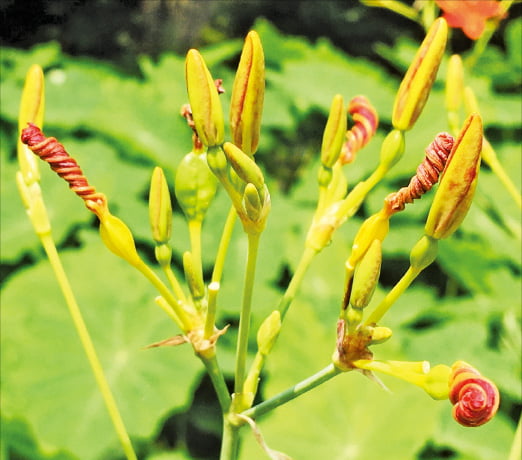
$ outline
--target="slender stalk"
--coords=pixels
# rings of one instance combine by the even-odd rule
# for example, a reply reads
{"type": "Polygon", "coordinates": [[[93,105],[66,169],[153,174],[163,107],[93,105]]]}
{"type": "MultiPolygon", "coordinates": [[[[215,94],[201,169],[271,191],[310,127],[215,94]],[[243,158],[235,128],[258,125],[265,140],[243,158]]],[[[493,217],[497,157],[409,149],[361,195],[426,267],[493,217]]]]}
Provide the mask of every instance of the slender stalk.
{"type": "Polygon", "coordinates": [[[330,364],[315,374],[300,382],[286,390],[265,401],[242,412],[241,415],[243,415],[254,419],[276,408],[311,390],[342,372],[332,364],[330,364]]]}
{"type": "Polygon", "coordinates": [[[293,301],[311,262],[317,253],[314,249],[306,247],[302,255],[295,272],[284,294],[279,303],[278,308],[281,314],[281,321],[284,318],[292,302],[293,301]]]}
{"type": "Polygon", "coordinates": [[[186,298],[181,286],[170,265],[162,267],[167,278],[175,295],[181,302],[186,302],[186,298]]]}
{"type": "Polygon", "coordinates": [[[239,324],[238,338],[236,354],[235,376],[234,393],[242,393],[243,385],[245,378],[245,370],[250,322],[252,297],[255,274],[255,269],[258,251],[259,242],[260,238],[260,234],[248,234],[248,247],[247,264],[245,274],[242,305],[239,324]]]}
{"type": "Polygon", "coordinates": [[[201,240],[201,221],[197,220],[190,220],[188,223],[189,232],[191,247],[191,251],[197,275],[202,283],[203,282],[202,265],[201,240]]]}
{"type": "Polygon", "coordinates": [[[511,179],[507,174],[501,163],[495,158],[493,162],[490,158],[489,165],[492,170],[497,176],[512,197],[519,208],[522,209],[522,197],[520,193],[514,184],[511,179]]]}
{"type": "Polygon", "coordinates": [[[522,415],[519,419],[518,425],[515,434],[508,459],[509,460],[521,460],[522,456],[521,451],[522,453],[522,415]]]}
{"type": "Polygon", "coordinates": [[[40,235],[41,241],[49,259],[52,267],[65,300],[76,330],[99,389],[127,460],[138,460],[136,456],[122,418],[106,378],[89,333],[69,282],[64,270],[53,240],[50,234],[40,235]]]}
{"type": "Polygon", "coordinates": [[[365,322],[366,325],[378,322],[395,302],[406,290],[419,274],[422,270],[414,269],[410,266],[407,271],[399,281],[392,289],[375,309],[374,309],[365,322]]]}
{"type": "Polygon", "coordinates": [[[220,282],[222,275],[225,261],[235,224],[237,216],[235,209],[232,205],[226,219],[217,253],[214,267],[209,287],[207,309],[207,314],[205,319],[204,336],[207,339],[213,334],[215,323],[217,301],[217,297],[220,287],[220,282]]]}

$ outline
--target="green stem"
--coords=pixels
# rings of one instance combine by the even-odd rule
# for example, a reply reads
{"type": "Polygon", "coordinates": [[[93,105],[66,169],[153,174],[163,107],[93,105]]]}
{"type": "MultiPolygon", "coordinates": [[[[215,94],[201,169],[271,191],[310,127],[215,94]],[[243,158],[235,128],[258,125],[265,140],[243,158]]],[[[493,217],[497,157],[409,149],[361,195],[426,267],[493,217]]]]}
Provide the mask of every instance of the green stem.
{"type": "Polygon", "coordinates": [[[167,278],[172,288],[174,293],[182,302],[186,302],[186,298],[184,293],[170,265],[167,265],[162,267],[167,278]]]}
{"type": "Polygon", "coordinates": [[[218,363],[215,351],[207,356],[200,354],[198,355],[204,364],[217,395],[223,414],[225,414],[230,408],[231,399],[221,368],[218,363]]]}
{"type": "Polygon", "coordinates": [[[407,271],[399,281],[380,303],[372,312],[365,322],[365,325],[369,325],[373,323],[378,323],[378,322],[396,301],[406,290],[418,275],[421,271],[410,266],[407,271]]]}
{"type": "Polygon", "coordinates": [[[260,234],[248,234],[248,251],[242,305],[239,324],[238,339],[236,355],[235,378],[234,389],[235,393],[242,393],[245,376],[245,370],[250,322],[252,297],[255,274],[255,269],[260,238],[260,234]]]}
{"type": "Polygon", "coordinates": [[[495,156],[494,160],[490,158],[488,164],[493,172],[497,176],[514,200],[519,208],[522,209],[522,198],[520,193],[505,171],[502,165],[495,156]]]}
{"type": "Polygon", "coordinates": [[[522,451],[522,415],[519,419],[518,425],[515,434],[508,459],[509,460],[520,460],[522,457],[521,453],[522,451]]]}
{"type": "Polygon", "coordinates": [[[309,391],[321,384],[329,380],[342,372],[332,364],[331,364],[315,374],[273,397],[257,405],[242,412],[241,415],[243,415],[254,419],[277,407],[278,407],[309,391]]]}
{"type": "Polygon", "coordinates": [[[220,460],[235,460],[238,458],[239,448],[239,440],[240,442],[239,431],[240,427],[232,424],[228,419],[227,415],[225,414],[223,424],[223,433],[221,451],[220,456],[220,460]]]}
{"type": "Polygon", "coordinates": [[[128,434],[98,357],[95,348],[67,277],[62,265],[52,237],[49,233],[45,235],[39,235],[44,248],[53,269],[78,335],[99,389],[116,432],[124,452],[128,460],[136,460],[137,458],[133,448],[128,434]]]}

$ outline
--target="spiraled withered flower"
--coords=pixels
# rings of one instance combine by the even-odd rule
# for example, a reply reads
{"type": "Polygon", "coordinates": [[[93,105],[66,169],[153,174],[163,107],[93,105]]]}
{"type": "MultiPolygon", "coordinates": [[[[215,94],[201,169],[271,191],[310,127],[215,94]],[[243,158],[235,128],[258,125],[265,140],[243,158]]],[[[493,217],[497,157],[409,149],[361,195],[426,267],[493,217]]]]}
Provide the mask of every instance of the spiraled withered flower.
{"type": "Polygon", "coordinates": [[[452,371],[449,380],[449,398],[453,406],[453,415],[456,421],[462,425],[468,427],[475,427],[483,425],[491,419],[496,413],[498,409],[500,400],[498,389],[492,381],[484,377],[474,368],[463,361],[458,361],[452,365],[452,371]]]}
{"type": "Polygon", "coordinates": [[[454,139],[449,133],[441,133],[436,136],[434,140],[425,150],[425,158],[416,170],[416,174],[410,181],[409,185],[400,189],[400,190],[387,196],[385,200],[390,207],[392,212],[402,211],[405,207],[405,204],[410,203],[419,198],[425,193],[431,189],[438,180],[445,167],[448,158],[454,143],[454,139]]]}
{"type": "Polygon", "coordinates": [[[346,133],[345,140],[340,157],[341,164],[346,164],[352,162],[355,158],[356,153],[368,144],[368,143],[375,134],[378,126],[379,120],[377,112],[371,103],[365,96],[360,95],[353,98],[348,105],[348,112],[352,117],[354,124],[346,133]]]}

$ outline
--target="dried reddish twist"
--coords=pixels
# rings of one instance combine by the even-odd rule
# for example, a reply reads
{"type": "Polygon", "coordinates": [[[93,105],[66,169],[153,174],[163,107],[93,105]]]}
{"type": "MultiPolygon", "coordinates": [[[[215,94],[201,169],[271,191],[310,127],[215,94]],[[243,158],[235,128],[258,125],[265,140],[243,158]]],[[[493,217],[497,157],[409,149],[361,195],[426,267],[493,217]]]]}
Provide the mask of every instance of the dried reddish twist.
{"type": "Polygon", "coordinates": [[[452,371],[450,375],[449,384],[450,389],[449,398],[453,406],[453,416],[457,422],[464,426],[470,427],[474,427],[482,425],[489,421],[496,413],[498,409],[500,398],[498,390],[494,383],[481,375],[478,371],[468,364],[462,361],[458,361],[452,367],[452,371]]]}
{"type": "Polygon", "coordinates": [[[346,140],[343,146],[340,158],[341,164],[347,164],[354,160],[356,152],[362,149],[370,140],[376,132],[378,124],[378,115],[375,109],[370,102],[365,96],[360,95],[352,99],[348,106],[348,113],[353,117],[354,125],[346,134],[346,140]]]}
{"type": "Polygon", "coordinates": [[[446,165],[447,161],[455,140],[449,133],[439,133],[431,144],[425,150],[426,154],[424,160],[418,167],[415,175],[410,181],[409,185],[400,189],[399,191],[388,196],[386,200],[388,204],[394,212],[404,210],[406,203],[412,203],[414,199],[418,199],[425,193],[431,189],[438,180],[446,165]]]}
{"type": "Polygon", "coordinates": [[[21,141],[29,147],[32,152],[48,163],[53,171],[54,171],[68,183],[70,188],[81,198],[87,203],[87,201],[92,201],[105,202],[105,197],[102,193],[98,193],[94,187],[90,185],[76,161],[68,154],[62,144],[57,141],[54,137],[47,138],[37,126],[32,123],[28,123],[28,127],[23,130],[21,136],[21,141]]]}

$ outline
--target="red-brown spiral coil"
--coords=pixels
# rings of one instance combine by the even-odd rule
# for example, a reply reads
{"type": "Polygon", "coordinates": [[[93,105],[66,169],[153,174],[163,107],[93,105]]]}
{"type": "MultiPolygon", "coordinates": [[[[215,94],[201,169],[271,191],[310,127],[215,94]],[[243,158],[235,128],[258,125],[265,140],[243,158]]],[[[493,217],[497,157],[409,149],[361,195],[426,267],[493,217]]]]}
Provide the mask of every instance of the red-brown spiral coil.
{"type": "Polygon", "coordinates": [[[481,375],[478,371],[468,364],[462,361],[458,361],[452,366],[452,370],[449,381],[449,398],[453,406],[453,416],[457,422],[464,426],[470,427],[474,427],[482,425],[489,421],[496,413],[498,409],[500,398],[498,390],[494,383],[481,375]]]}
{"type": "Polygon", "coordinates": [[[353,127],[347,131],[345,140],[340,157],[341,164],[347,164],[354,160],[356,152],[365,147],[377,130],[378,122],[378,115],[375,109],[370,102],[365,96],[360,95],[352,99],[348,106],[348,113],[352,116],[354,123],[353,127]]]}
{"type": "Polygon", "coordinates": [[[22,130],[21,141],[28,146],[30,150],[50,165],[51,169],[68,182],[70,188],[81,198],[86,202],[92,201],[105,202],[105,197],[102,193],[98,193],[94,187],[90,185],[76,161],[68,154],[62,144],[53,137],[46,138],[41,129],[32,123],[28,123],[28,127],[22,130]]]}
{"type": "Polygon", "coordinates": [[[418,199],[425,193],[431,189],[438,180],[446,165],[447,161],[455,140],[449,133],[439,133],[431,144],[425,150],[426,154],[424,160],[418,167],[415,175],[410,181],[409,185],[400,189],[399,191],[388,196],[386,200],[391,208],[394,212],[403,210],[406,203],[412,203],[414,199],[418,199]]]}

